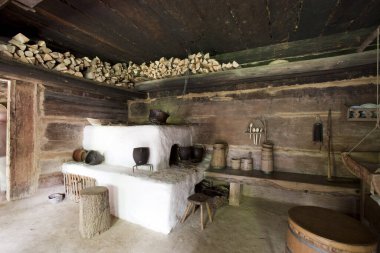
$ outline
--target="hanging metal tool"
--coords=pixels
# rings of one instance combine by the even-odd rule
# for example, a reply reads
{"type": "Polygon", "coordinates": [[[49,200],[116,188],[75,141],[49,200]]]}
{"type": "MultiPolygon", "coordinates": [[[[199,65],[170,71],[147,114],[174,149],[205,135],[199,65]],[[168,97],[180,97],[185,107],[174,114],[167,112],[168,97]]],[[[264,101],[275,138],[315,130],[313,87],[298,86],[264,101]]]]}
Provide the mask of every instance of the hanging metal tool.
{"type": "Polygon", "coordinates": [[[320,147],[319,148],[321,151],[321,147],[323,142],[323,126],[322,121],[319,115],[316,115],[316,120],[313,126],[313,142],[318,143],[319,143],[320,147]]]}

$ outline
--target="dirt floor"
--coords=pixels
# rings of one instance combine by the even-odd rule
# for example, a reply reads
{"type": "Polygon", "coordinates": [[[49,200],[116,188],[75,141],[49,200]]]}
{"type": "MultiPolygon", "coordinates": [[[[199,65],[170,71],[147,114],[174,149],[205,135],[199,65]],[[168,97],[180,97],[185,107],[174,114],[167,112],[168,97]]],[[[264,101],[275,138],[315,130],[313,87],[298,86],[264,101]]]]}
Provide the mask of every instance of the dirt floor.
{"type": "Polygon", "coordinates": [[[173,253],[192,252],[197,253],[210,252],[235,252],[280,253],[284,252],[287,223],[287,211],[292,205],[255,198],[243,198],[240,207],[224,206],[217,210],[213,223],[207,223],[205,230],[201,232],[199,211],[189,217],[184,224],[177,225],[169,235],[165,235],[151,231],[140,226],[115,218],[111,229],[102,234],[91,239],[82,239],[78,231],[78,217],[79,205],[67,199],[58,204],[52,204],[48,202],[47,197],[50,193],[63,192],[63,186],[54,188],[40,189],[38,193],[32,198],[0,204],[0,253],[27,252],[37,253],[42,252],[76,253],[85,252],[104,252],[111,253],[115,252],[158,253],[173,253]]]}

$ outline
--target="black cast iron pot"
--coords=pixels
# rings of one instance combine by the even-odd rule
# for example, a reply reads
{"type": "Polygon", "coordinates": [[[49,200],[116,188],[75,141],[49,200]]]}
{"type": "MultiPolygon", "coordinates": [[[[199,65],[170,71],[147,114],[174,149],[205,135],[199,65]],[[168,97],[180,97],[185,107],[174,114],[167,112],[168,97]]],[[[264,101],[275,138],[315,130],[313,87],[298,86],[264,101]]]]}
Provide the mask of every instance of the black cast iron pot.
{"type": "Polygon", "coordinates": [[[205,147],[202,145],[194,145],[192,149],[191,157],[194,162],[201,162],[203,158],[205,150],[205,147]]]}
{"type": "Polygon", "coordinates": [[[186,146],[188,147],[179,147],[179,154],[180,160],[189,160],[191,157],[191,153],[192,147],[190,146],[186,146]]]}
{"type": "Polygon", "coordinates": [[[167,119],[170,115],[167,113],[161,110],[155,109],[151,109],[150,112],[149,117],[149,121],[154,124],[165,124],[167,119]]]}
{"type": "Polygon", "coordinates": [[[149,147],[138,147],[133,149],[133,157],[136,164],[137,165],[142,165],[147,164],[149,157],[149,147]]]}
{"type": "Polygon", "coordinates": [[[104,160],[104,156],[97,151],[93,150],[90,150],[85,157],[85,163],[91,165],[96,165],[101,164],[104,160]]]}

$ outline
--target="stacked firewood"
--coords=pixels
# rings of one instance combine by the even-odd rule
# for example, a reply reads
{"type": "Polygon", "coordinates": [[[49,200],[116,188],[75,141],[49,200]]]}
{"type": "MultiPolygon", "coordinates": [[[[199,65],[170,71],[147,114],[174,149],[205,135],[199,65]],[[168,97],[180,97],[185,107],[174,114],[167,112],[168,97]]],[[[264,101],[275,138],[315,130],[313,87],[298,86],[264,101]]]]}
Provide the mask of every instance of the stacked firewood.
{"type": "Polygon", "coordinates": [[[196,74],[209,73],[238,68],[241,66],[236,62],[220,64],[217,60],[211,58],[208,52],[205,54],[201,53],[193,54],[184,59],[174,58],[167,59],[163,57],[159,60],[148,63],[143,63],[139,65],[132,62],[111,64],[110,63],[101,61],[98,57],[91,59],[87,57],[79,58],[69,52],[63,53],[53,51],[46,46],[46,42],[41,40],[34,43],[30,43],[30,39],[20,33],[5,44],[0,43],[0,53],[13,58],[22,62],[44,67],[50,69],[99,82],[117,86],[130,87],[134,87],[134,82],[145,80],[152,80],[191,74],[196,74]]]}
{"type": "Polygon", "coordinates": [[[148,64],[144,63],[140,65],[132,64],[129,65],[128,72],[132,74],[136,80],[145,79],[158,79],[171,77],[184,75],[188,73],[197,74],[215,72],[232,69],[241,67],[235,60],[234,62],[225,64],[226,63],[220,64],[217,60],[210,58],[209,53],[204,54],[200,53],[189,55],[186,59],[173,58],[167,59],[163,57],[157,61],[151,62],[148,64]]]}

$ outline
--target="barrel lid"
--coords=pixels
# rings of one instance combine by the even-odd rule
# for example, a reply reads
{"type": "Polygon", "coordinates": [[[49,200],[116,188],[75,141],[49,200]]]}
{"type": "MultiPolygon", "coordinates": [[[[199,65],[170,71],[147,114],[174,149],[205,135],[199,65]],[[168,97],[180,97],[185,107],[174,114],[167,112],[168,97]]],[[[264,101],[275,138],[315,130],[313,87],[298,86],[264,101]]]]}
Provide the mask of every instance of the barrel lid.
{"type": "Polygon", "coordinates": [[[318,236],[341,243],[353,245],[367,245],[377,243],[376,239],[369,229],[356,220],[346,215],[329,209],[311,206],[299,206],[292,208],[288,211],[289,217],[293,222],[302,228],[318,236]]]}

